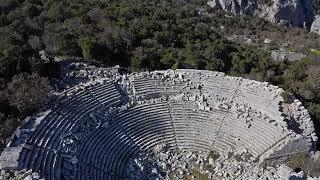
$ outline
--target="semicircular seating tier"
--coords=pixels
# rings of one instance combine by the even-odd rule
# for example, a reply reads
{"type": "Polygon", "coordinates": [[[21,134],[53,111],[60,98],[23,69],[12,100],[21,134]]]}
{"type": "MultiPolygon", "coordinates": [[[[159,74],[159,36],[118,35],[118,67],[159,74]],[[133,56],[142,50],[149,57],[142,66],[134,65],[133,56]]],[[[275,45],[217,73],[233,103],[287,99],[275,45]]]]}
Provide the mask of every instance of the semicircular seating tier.
{"type": "Polygon", "coordinates": [[[282,89],[268,84],[236,77],[231,77],[219,72],[179,69],[175,70],[135,73],[127,75],[121,75],[114,72],[111,77],[108,71],[108,78],[91,80],[87,83],[80,84],[61,93],[55,101],[54,105],[29,119],[17,131],[0,158],[0,166],[5,169],[30,170],[37,172],[46,179],[123,179],[128,177],[128,162],[130,158],[143,154],[147,156],[152,156],[157,146],[165,145],[172,151],[181,150],[209,152],[210,151],[223,152],[229,149],[246,150],[251,153],[252,157],[261,162],[291,155],[295,153],[312,151],[317,138],[309,115],[297,99],[291,104],[288,112],[283,111],[282,89]],[[11,153],[10,158],[4,156],[11,153]]]}

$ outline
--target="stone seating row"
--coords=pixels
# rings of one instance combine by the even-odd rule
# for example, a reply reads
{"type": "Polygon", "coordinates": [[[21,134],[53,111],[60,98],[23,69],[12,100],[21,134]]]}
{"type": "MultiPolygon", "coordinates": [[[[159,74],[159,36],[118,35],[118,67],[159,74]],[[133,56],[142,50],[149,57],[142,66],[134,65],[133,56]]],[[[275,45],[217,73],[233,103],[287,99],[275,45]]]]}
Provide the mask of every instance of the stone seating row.
{"type": "Polygon", "coordinates": [[[241,85],[236,86],[237,81],[230,83],[230,87],[228,82],[223,83],[222,79],[220,83],[215,79],[212,80],[208,80],[204,81],[206,83],[203,87],[204,92],[206,92],[210,94],[216,94],[220,96],[218,97],[232,98],[235,102],[239,102],[246,103],[254,107],[257,106],[264,109],[269,109],[270,104],[274,105],[270,109],[276,111],[280,108],[278,108],[279,104],[278,102],[281,100],[280,96],[276,97],[274,93],[267,90],[263,88],[250,87],[241,85]],[[262,97],[261,94],[265,94],[262,97]],[[279,101],[275,101],[276,98],[279,101]]]}
{"type": "MultiPolygon", "coordinates": [[[[98,101],[94,94],[95,93],[91,94],[86,90],[82,92],[78,92],[71,96],[67,98],[65,97],[61,99],[62,101],[58,107],[44,118],[40,124],[30,135],[27,140],[27,143],[33,146],[37,147],[42,148],[44,152],[39,152],[36,148],[32,150],[28,155],[32,152],[32,157],[39,157],[28,162],[28,159],[21,161],[26,165],[20,165],[28,169],[33,169],[36,171],[43,167],[43,165],[49,164],[49,166],[55,167],[50,161],[46,163],[46,158],[43,159],[47,153],[47,149],[58,150],[61,141],[61,137],[71,131],[75,126],[77,124],[85,119],[88,114],[87,113],[94,110],[103,104],[98,101]],[[62,113],[61,111],[66,111],[62,113]]],[[[120,103],[120,95],[117,95],[115,91],[111,91],[102,95],[103,96],[107,96],[116,94],[115,98],[104,102],[109,105],[114,104],[120,103]]],[[[57,158],[60,156],[56,154],[49,154],[53,158],[57,158]]],[[[112,88],[103,88],[104,90],[108,91],[112,88]]]]}
{"type": "MultiPolygon", "coordinates": [[[[203,114],[207,112],[200,111],[198,112],[194,112],[195,106],[190,109],[184,107],[184,104],[176,103],[178,104],[173,105],[172,109],[173,119],[175,130],[177,138],[177,142],[179,147],[186,147],[186,143],[188,145],[193,141],[195,147],[199,145],[196,144],[206,144],[207,147],[203,149],[219,149],[219,152],[223,150],[223,147],[217,147],[213,146],[213,142],[214,142],[216,138],[221,124],[224,116],[223,112],[219,112],[219,116],[215,118],[210,118],[210,116],[204,117],[203,118],[203,114]]],[[[195,148],[191,146],[190,149],[195,148]]],[[[209,112],[213,114],[213,112],[209,112]]]]}
{"type": "MultiPolygon", "coordinates": [[[[56,131],[56,129],[62,129],[61,126],[65,127],[68,123],[69,122],[75,124],[79,118],[80,117],[86,113],[89,112],[95,108],[99,106],[99,102],[94,98],[93,98],[85,92],[85,93],[80,94],[75,97],[72,97],[68,102],[67,100],[65,104],[63,104],[51,114],[46,117],[36,130],[40,131],[40,133],[37,137],[42,137],[42,140],[44,139],[43,136],[44,137],[43,133],[45,133],[45,135],[51,135],[51,134],[47,132],[53,131],[52,133],[56,131]],[[66,112],[61,115],[59,115],[60,113],[60,109],[67,109],[67,112],[66,112]],[[70,107],[71,105],[71,108],[67,108],[70,107]],[[46,132],[43,131],[46,130],[46,132]],[[70,104],[75,104],[73,105],[70,104]]],[[[120,98],[119,93],[114,92],[110,92],[117,95],[111,97],[109,100],[104,102],[110,104],[115,105],[119,103],[120,102],[120,98]],[[112,97],[117,97],[115,98],[112,97]]],[[[31,135],[31,139],[35,139],[33,135],[31,135]]],[[[104,95],[108,98],[109,94],[104,95]]],[[[36,134],[39,132],[35,132],[32,134],[36,134]]],[[[35,142],[35,143],[39,143],[39,140],[35,142]]],[[[32,141],[28,143],[33,143],[32,141]]],[[[73,127],[73,125],[70,126],[73,127]]]]}
{"type": "MultiPolygon", "coordinates": [[[[135,109],[135,108],[127,110],[123,115],[120,115],[119,124],[125,129],[129,131],[129,135],[134,138],[142,138],[139,136],[143,136],[149,140],[145,141],[135,139],[137,143],[142,143],[138,145],[146,148],[150,147],[142,142],[154,142],[149,138],[154,138],[160,133],[152,133],[157,129],[161,129],[168,134],[173,130],[179,147],[179,140],[184,141],[183,138],[188,138],[191,140],[188,136],[194,136],[194,142],[199,142],[199,138],[208,140],[204,144],[210,144],[215,138],[215,141],[226,141],[226,145],[222,147],[228,148],[231,146],[235,146],[242,143],[242,145],[247,147],[252,146],[250,142],[252,137],[248,137],[248,124],[246,124],[244,119],[236,118],[236,114],[232,115],[235,117],[230,116],[227,114],[232,112],[219,112],[217,118],[225,117],[226,120],[219,130],[219,134],[224,134],[225,138],[220,136],[218,137],[214,135],[218,132],[209,132],[218,128],[219,124],[215,123],[210,124],[208,123],[199,123],[198,120],[205,119],[204,121],[210,122],[209,116],[203,118],[203,112],[198,114],[193,111],[197,106],[187,108],[182,104],[171,105],[170,108],[174,131],[171,126],[168,119],[161,119],[159,116],[167,116],[166,104],[164,102],[160,107],[160,109],[165,109],[163,112],[159,110],[159,106],[155,106],[148,104],[135,109]],[[242,124],[235,128],[234,125],[242,121],[242,124]],[[142,123],[145,127],[140,127],[142,123]],[[166,123],[161,124],[162,120],[166,123]],[[152,115],[157,112],[156,116],[152,115]],[[193,124],[189,124],[191,120],[193,124]],[[206,137],[210,134],[210,138],[206,137]],[[131,131],[135,133],[131,134],[130,135],[131,131]],[[234,137],[233,140],[229,137],[234,137]],[[146,116],[145,114],[151,114],[146,116]],[[241,139],[236,141],[235,139],[241,139]]],[[[256,134],[260,131],[265,132],[261,134],[261,139],[253,138],[257,141],[256,146],[251,147],[255,150],[253,154],[257,156],[261,154],[277,140],[269,137],[276,137],[281,138],[281,129],[275,130],[276,128],[272,125],[267,126],[265,120],[261,119],[254,120],[249,130],[254,131],[252,134],[256,134]],[[270,141],[265,142],[268,138],[270,141]]],[[[161,140],[153,140],[156,142],[161,142],[161,140]]],[[[220,145],[224,143],[216,143],[220,145]]],[[[210,113],[214,114],[216,113],[210,112],[210,113]]],[[[221,147],[220,149],[225,149],[221,147]]]]}
{"type": "MultiPolygon", "coordinates": [[[[29,138],[29,142],[27,143],[32,143],[39,142],[39,140],[35,137],[44,137],[44,134],[48,134],[47,131],[51,129],[56,130],[51,127],[54,126],[60,122],[60,123],[64,121],[61,120],[68,120],[68,117],[76,113],[73,111],[78,110],[78,107],[82,108],[83,106],[87,104],[87,101],[85,100],[85,96],[78,96],[74,97],[71,97],[69,100],[62,104],[59,105],[61,106],[50,113],[50,114],[45,117],[37,128],[31,135],[29,138]],[[66,109],[64,113],[61,113],[62,109],[66,109]],[[76,106],[70,104],[75,104],[73,103],[78,103],[78,105],[76,106]]],[[[94,101],[90,101],[91,103],[94,101]]]]}
{"type": "Polygon", "coordinates": [[[36,141],[32,142],[32,138],[29,143],[33,143],[39,146],[43,146],[52,148],[57,146],[59,142],[59,137],[63,134],[64,134],[70,130],[70,127],[72,127],[79,122],[84,115],[100,105],[97,102],[93,101],[88,101],[90,102],[85,102],[81,104],[74,109],[69,111],[66,115],[61,115],[53,116],[53,117],[49,119],[45,118],[44,122],[46,126],[42,128],[37,128],[37,130],[43,130],[43,132],[38,135],[36,139],[36,141]]]}
{"type": "Polygon", "coordinates": [[[59,154],[56,154],[56,152],[52,150],[50,150],[40,147],[33,146],[31,149],[25,148],[24,147],[22,151],[19,158],[19,169],[32,169],[33,172],[38,172],[40,176],[46,179],[50,180],[50,179],[54,180],[59,178],[59,165],[61,162],[61,158],[59,154]]]}
{"type": "Polygon", "coordinates": [[[240,88],[234,99],[237,102],[245,103],[257,109],[266,113],[271,117],[275,118],[281,116],[281,112],[279,110],[279,102],[283,99],[279,96],[271,95],[265,95],[265,93],[266,92],[258,92],[252,89],[244,89],[240,88]],[[260,94],[264,94],[262,97],[260,94]]]}
{"type": "Polygon", "coordinates": [[[79,148],[77,155],[79,162],[79,166],[77,174],[77,179],[83,179],[82,176],[87,177],[94,177],[91,179],[110,179],[110,177],[117,178],[115,177],[122,178],[125,176],[126,165],[129,159],[140,151],[141,151],[127,136],[117,125],[113,124],[106,128],[101,127],[92,134],[84,139],[79,148]],[[90,169],[91,166],[94,169],[90,169]]]}
{"type": "Polygon", "coordinates": [[[253,120],[247,123],[245,118],[238,118],[236,114],[231,111],[225,118],[223,125],[222,123],[221,131],[217,139],[218,140],[224,139],[229,137],[229,141],[235,146],[240,145],[247,148],[251,152],[254,157],[257,157],[261,155],[280,139],[284,136],[281,131],[282,130],[270,124],[264,120],[259,118],[253,118],[253,120]]]}
{"type": "Polygon", "coordinates": [[[158,87],[161,87],[163,83],[162,82],[160,79],[144,78],[136,78],[134,79],[133,79],[131,83],[132,83],[136,92],[136,95],[142,95],[146,93],[155,92],[157,92],[161,89],[158,87]]]}
{"type": "Polygon", "coordinates": [[[149,94],[151,98],[153,94],[160,96],[163,95],[168,95],[178,93],[183,91],[183,89],[184,85],[180,83],[174,84],[173,84],[170,82],[164,82],[160,79],[148,78],[137,78],[136,76],[136,78],[132,80],[132,82],[136,96],[147,96],[148,98],[148,94],[149,94]]]}
{"type": "MultiPolygon", "coordinates": [[[[222,145],[219,149],[229,148],[231,146],[235,146],[239,144],[249,148],[256,149],[253,154],[257,156],[261,154],[283,136],[281,133],[281,129],[278,129],[271,124],[262,119],[254,119],[251,123],[250,128],[248,128],[248,124],[245,123],[245,119],[237,118],[237,115],[233,112],[228,112],[228,114],[223,114],[223,112],[218,112],[219,116],[215,117],[206,117],[209,123],[197,123],[197,120],[202,119],[201,117],[205,112],[196,113],[192,110],[197,108],[192,106],[189,110],[183,103],[177,103],[171,107],[172,114],[178,146],[180,145],[179,141],[179,137],[187,137],[193,135],[192,133],[198,128],[201,128],[197,131],[204,134],[204,137],[199,136],[194,139],[206,139],[205,135],[206,136],[210,135],[210,130],[216,132],[212,134],[217,134],[217,129],[219,124],[212,123],[212,119],[221,122],[221,117],[226,116],[223,126],[221,127],[220,134],[223,134],[225,136],[213,136],[209,139],[212,141],[206,141],[209,145],[215,139],[216,144],[213,146],[222,145]],[[261,135],[258,139],[254,137],[257,134],[261,135]],[[216,142],[218,141],[226,141],[226,145],[223,145],[223,142],[216,142]],[[230,137],[234,137],[237,141],[230,141],[233,139],[230,137]],[[252,144],[252,139],[258,141],[252,144]],[[193,119],[191,119],[192,114],[195,114],[193,119]],[[251,145],[256,143],[257,147],[251,145]],[[184,133],[184,135],[179,135],[179,133],[184,133]],[[253,137],[248,135],[253,134],[253,137]]],[[[217,112],[209,112],[208,113],[214,114],[217,112]]]]}
{"type": "Polygon", "coordinates": [[[135,108],[126,110],[117,117],[115,118],[117,122],[127,132],[128,136],[132,138],[135,143],[143,149],[150,149],[160,143],[165,143],[169,145],[175,146],[175,143],[173,129],[171,122],[171,118],[169,112],[168,107],[166,103],[153,103],[151,104],[145,104],[139,105],[135,108]]]}
{"type": "Polygon", "coordinates": [[[214,78],[207,78],[203,80],[201,80],[201,82],[203,85],[203,86],[202,90],[210,93],[214,93],[219,95],[223,97],[232,97],[238,88],[241,81],[237,80],[228,80],[225,78],[218,77],[214,78]]]}
{"type": "MultiPolygon", "coordinates": [[[[214,93],[218,94],[222,97],[228,97],[232,96],[236,89],[238,96],[243,96],[242,100],[250,100],[251,96],[257,97],[253,99],[261,100],[260,99],[264,100],[265,99],[269,102],[257,103],[264,105],[269,103],[273,100],[276,93],[276,88],[272,86],[272,87],[268,85],[258,82],[254,81],[242,80],[242,78],[223,76],[222,73],[212,72],[206,72],[194,70],[176,70],[177,73],[181,73],[185,74],[185,78],[187,78],[194,82],[199,83],[204,85],[202,88],[210,93],[214,93]],[[261,94],[265,94],[262,98],[261,94]],[[222,75],[217,76],[217,74],[222,74],[222,75]],[[189,76],[188,73],[192,73],[189,76]]],[[[276,105],[278,105],[277,103],[276,101],[276,105]]],[[[257,101],[252,101],[255,102],[257,101]]]]}
{"type": "Polygon", "coordinates": [[[101,84],[88,88],[89,92],[94,96],[94,98],[101,102],[101,104],[105,104],[111,101],[112,100],[119,99],[120,101],[120,94],[113,83],[110,82],[110,83],[101,84]]]}
{"type": "MultiPolygon", "coordinates": [[[[144,150],[149,149],[155,146],[144,146],[144,143],[149,142],[154,140],[152,139],[144,140],[140,140],[141,136],[145,136],[145,132],[143,130],[141,134],[137,133],[134,135],[130,135],[130,131],[136,131],[140,129],[142,124],[146,126],[148,130],[154,131],[151,125],[157,122],[153,122],[154,121],[162,120],[162,119],[156,119],[158,116],[151,116],[155,113],[158,113],[159,116],[166,115],[167,111],[166,103],[158,104],[154,106],[154,108],[152,104],[143,104],[124,111],[123,114],[120,113],[119,117],[124,119],[117,119],[117,123],[126,131],[129,131],[128,136],[132,139],[135,144],[137,143],[140,148],[141,146],[144,150]],[[161,108],[164,111],[161,114],[161,108]],[[130,123],[137,123],[135,128],[135,124],[130,123]],[[151,115],[145,115],[145,113],[149,114],[151,115]],[[139,139],[133,139],[137,137],[139,139]],[[133,122],[137,120],[138,122],[133,122]],[[150,116],[150,119],[147,118],[150,116]],[[150,122],[150,125],[147,123],[150,122]]],[[[207,144],[211,144],[207,141],[203,141],[202,139],[191,139],[185,138],[186,141],[180,146],[183,148],[192,148],[195,150],[206,150],[206,151],[210,150],[207,144]],[[193,144],[192,140],[198,140],[197,145],[193,144]]],[[[235,135],[230,133],[230,131],[224,131],[226,132],[221,131],[222,137],[221,135],[214,145],[222,144],[221,147],[226,147],[219,150],[225,150],[229,147],[235,146],[240,143],[233,142],[229,138],[235,135]],[[227,142],[222,142],[225,140],[227,142]]],[[[243,145],[250,149],[253,148],[253,154],[256,156],[260,154],[265,151],[265,146],[269,146],[264,144],[262,148],[257,141],[258,147],[251,147],[246,145],[243,145]]],[[[93,175],[85,176],[86,177],[96,176],[95,173],[100,173],[97,179],[101,179],[102,176],[105,179],[112,178],[116,176],[110,177],[110,173],[105,174],[104,172],[94,170],[89,172],[94,174],[93,175]]],[[[256,137],[250,137],[249,139],[241,141],[242,143],[246,142],[250,142],[249,145],[257,143],[254,141],[256,137]]],[[[254,120],[254,122],[261,122],[262,126],[257,125],[258,129],[254,134],[261,133],[257,131],[262,127],[265,122],[259,118],[258,120],[254,120]]],[[[239,121],[238,117],[236,120],[230,120],[229,127],[225,129],[231,129],[231,123],[239,121]]],[[[107,135],[97,135],[93,137],[111,137],[108,133],[107,135]]],[[[182,109],[177,109],[177,115],[182,112],[182,109]]],[[[106,139],[105,143],[111,142],[113,138],[111,138],[107,140],[106,139]]],[[[153,143],[158,143],[162,140],[156,139],[153,143]]],[[[172,118],[174,119],[172,111],[172,107],[170,109],[172,118]]],[[[88,142],[93,142],[93,144],[97,144],[97,142],[89,140],[88,142]]],[[[262,135],[262,138],[267,138],[268,134],[267,136],[262,135]]],[[[241,129],[245,129],[247,127],[238,127],[241,129]]],[[[88,158],[89,159],[97,159],[96,157],[88,158]]],[[[152,133],[150,138],[155,137],[152,133]]],[[[101,154],[101,152],[96,152],[97,155],[101,154]]],[[[169,120],[167,119],[163,119],[164,122],[169,120]]],[[[111,158],[106,158],[106,162],[111,158]]],[[[237,133],[242,134],[238,131],[234,131],[237,133]]],[[[110,134],[116,134],[116,131],[110,134]]],[[[161,125],[156,127],[162,128],[161,125]]],[[[275,128],[272,126],[267,128],[275,128]]],[[[84,168],[84,169],[88,171],[88,168],[84,168]]],[[[83,175],[83,172],[78,174],[83,175]]],[[[176,137],[178,137],[177,132],[176,133],[176,137]]],[[[272,134],[275,132],[268,132],[272,134]]],[[[256,127],[253,124],[252,127],[256,127]]],[[[86,149],[91,149],[89,148],[83,148],[86,149]]],[[[246,133],[245,131],[241,133],[246,133]]],[[[87,152],[83,154],[88,154],[87,152]]],[[[115,172],[111,170],[110,172],[115,172]]],[[[183,107],[177,104],[178,106],[183,107]]],[[[168,125],[163,127],[170,126],[168,125]]],[[[261,130],[264,132],[264,129],[261,130]]],[[[224,126],[221,127],[224,128],[224,126]]]]}
{"type": "Polygon", "coordinates": [[[210,151],[212,145],[212,141],[217,133],[219,125],[219,119],[211,119],[211,115],[204,111],[197,110],[197,106],[191,102],[176,102],[172,101],[170,104],[170,108],[173,124],[174,129],[176,137],[177,143],[178,148],[183,149],[191,150],[196,149],[203,151],[210,151]]]}

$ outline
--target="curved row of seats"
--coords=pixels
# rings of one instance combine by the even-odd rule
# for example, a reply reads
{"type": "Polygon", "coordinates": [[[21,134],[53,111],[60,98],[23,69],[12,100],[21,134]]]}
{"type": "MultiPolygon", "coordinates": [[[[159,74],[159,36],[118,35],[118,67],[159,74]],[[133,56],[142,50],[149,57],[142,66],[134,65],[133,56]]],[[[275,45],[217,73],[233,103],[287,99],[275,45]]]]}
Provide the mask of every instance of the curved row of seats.
{"type": "Polygon", "coordinates": [[[46,149],[42,147],[33,146],[32,148],[23,148],[21,154],[20,152],[20,156],[19,161],[24,163],[19,163],[19,169],[32,169],[33,172],[37,172],[43,177],[45,177],[45,179],[58,179],[60,174],[59,173],[59,168],[55,167],[60,166],[61,162],[61,156],[55,151],[50,149],[46,149]]]}
{"type": "Polygon", "coordinates": [[[114,124],[110,125],[106,128],[101,128],[85,139],[83,139],[83,143],[79,154],[80,160],[78,171],[78,180],[81,177],[90,177],[99,179],[103,178],[124,176],[126,161],[140,150],[144,152],[152,152],[155,146],[163,143],[174,149],[178,148],[182,149],[206,151],[215,150],[220,152],[226,150],[230,147],[244,146],[256,157],[263,153],[283,136],[280,131],[270,124],[266,124],[263,119],[254,119],[250,128],[248,128],[245,119],[237,118],[237,114],[229,111],[223,110],[204,111],[198,110],[195,102],[173,101],[164,102],[149,103],[138,105],[129,109],[121,111],[114,119],[114,124]],[[259,136],[254,136],[259,133],[259,136]]]}
{"type": "Polygon", "coordinates": [[[94,97],[102,104],[109,104],[114,106],[115,105],[120,103],[120,95],[115,86],[113,83],[107,83],[103,84],[99,84],[97,87],[97,85],[87,88],[94,97]]]}
{"type": "Polygon", "coordinates": [[[79,161],[77,171],[77,179],[81,180],[92,179],[121,179],[125,177],[126,173],[126,166],[130,158],[135,156],[139,152],[141,151],[139,147],[135,145],[125,132],[120,129],[118,125],[110,124],[107,129],[102,127],[98,129],[93,133],[89,136],[82,140],[81,146],[79,148],[77,155],[79,161]]]}
{"type": "Polygon", "coordinates": [[[123,111],[114,119],[127,133],[130,138],[140,147],[145,150],[150,150],[155,146],[161,143],[166,144],[170,147],[176,147],[176,141],[175,143],[173,128],[167,102],[159,102],[157,103],[143,104],[123,111]]]}
{"type": "Polygon", "coordinates": [[[281,116],[281,112],[279,110],[279,103],[282,99],[281,96],[275,94],[275,92],[266,90],[264,86],[254,84],[252,85],[247,86],[242,84],[239,88],[235,97],[235,101],[241,103],[245,103],[250,105],[261,111],[266,113],[269,117],[274,118],[278,118],[281,116]]]}
{"type": "Polygon", "coordinates": [[[218,114],[214,114],[210,112],[202,111],[197,110],[198,108],[195,102],[181,101],[170,101],[170,109],[177,142],[177,146],[181,149],[191,150],[210,151],[212,148],[212,144],[218,132],[221,122],[221,118],[218,114]]]}
{"type": "MultiPolygon", "coordinates": [[[[86,105],[79,106],[81,107],[76,109],[78,110],[68,112],[65,116],[61,115],[57,115],[56,112],[43,119],[41,124],[47,125],[45,127],[37,128],[31,135],[27,140],[27,144],[32,146],[33,148],[27,152],[26,157],[30,156],[36,159],[29,160],[27,159],[22,159],[21,163],[23,163],[23,168],[30,169],[35,169],[36,171],[36,166],[40,164],[40,163],[44,161],[47,163],[51,164],[51,167],[55,167],[54,165],[54,161],[46,161],[47,158],[45,153],[48,150],[53,150],[57,151],[59,149],[60,137],[67,133],[71,126],[72,126],[78,122],[84,114],[87,111],[94,106],[98,106],[98,104],[82,103],[86,105]],[[37,147],[46,150],[46,151],[39,151],[37,147]]],[[[41,171],[41,175],[44,175],[45,171],[41,171]]],[[[58,154],[54,154],[55,158],[59,155],[58,154]]]]}
{"type": "Polygon", "coordinates": [[[229,78],[221,77],[217,76],[219,77],[207,77],[200,80],[201,84],[203,84],[202,89],[205,92],[210,93],[208,94],[219,95],[220,97],[229,98],[233,98],[241,82],[241,79],[235,78],[229,78]]]}
{"type": "Polygon", "coordinates": [[[105,106],[118,105],[120,102],[120,95],[113,83],[105,83],[96,85],[75,93],[70,96],[63,96],[59,98],[59,105],[44,118],[39,125],[29,136],[26,142],[27,146],[32,148],[24,148],[19,159],[20,169],[32,169],[32,170],[40,173],[41,177],[45,177],[45,179],[57,179],[50,176],[54,174],[54,173],[48,173],[50,169],[55,169],[51,172],[55,172],[59,171],[60,165],[56,164],[60,161],[60,155],[59,148],[62,137],[70,132],[79,124],[89,118],[88,113],[98,108],[105,106]],[[47,170],[46,166],[50,167],[47,170]]]}
{"type": "Polygon", "coordinates": [[[267,150],[281,139],[284,135],[280,129],[260,118],[256,118],[252,117],[252,121],[246,123],[246,119],[241,117],[237,117],[237,114],[234,112],[229,112],[226,116],[222,125],[218,136],[215,142],[217,143],[224,140],[229,141],[231,147],[235,147],[239,146],[246,147],[253,156],[257,157],[263,154],[267,150]]]}
{"type": "Polygon", "coordinates": [[[194,111],[197,106],[190,106],[191,102],[172,102],[171,109],[176,135],[177,143],[180,148],[193,148],[205,150],[206,149],[213,149],[219,152],[224,151],[231,147],[237,147],[241,145],[248,148],[252,153],[256,157],[262,154],[270,147],[284,136],[281,132],[281,130],[268,123],[263,119],[255,118],[254,117],[249,129],[245,119],[238,118],[236,112],[228,112],[224,110],[214,110],[209,112],[200,110],[194,111]],[[257,133],[260,136],[256,137],[257,133]]]}
{"type": "MultiPolygon", "coordinates": [[[[128,160],[139,153],[152,153],[156,146],[164,144],[171,150],[183,149],[205,151],[215,150],[219,152],[225,151],[232,147],[245,147],[257,158],[284,137],[281,129],[261,118],[251,117],[250,126],[246,119],[239,117],[232,109],[214,109],[210,111],[200,111],[195,101],[165,101],[141,104],[119,112],[106,127],[99,127],[79,140],[77,155],[79,161],[76,165],[75,174],[75,179],[122,179],[127,177],[126,173],[128,160]]],[[[116,106],[121,103],[121,97],[113,83],[103,83],[88,87],[70,96],[62,96],[59,101],[59,106],[46,116],[39,125],[30,135],[27,140],[27,145],[20,154],[20,169],[31,169],[40,173],[46,179],[59,179],[59,169],[63,163],[60,150],[61,137],[73,131],[80,123],[89,121],[90,117],[89,113],[103,107],[116,106]]],[[[280,97],[272,96],[273,92],[268,93],[264,86],[258,87],[254,85],[243,86],[241,78],[228,78],[216,73],[212,73],[215,77],[210,76],[208,71],[199,76],[190,76],[191,80],[203,84],[202,92],[233,99],[236,101],[246,103],[258,110],[262,110],[271,118],[279,118],[278,104],[280,97]],[[261,93],[267,93],[266,97],[261,97],[261,93]]],[[[169,94],[183,91],[182,84],[170,85],[165,89],[166,83],[159,79],[143,77],[131,80],[138,96],[151,95],[157,93],[169,94]]]]}
{"type": "Polygon", "coordinates": [[[128,160],[139,152],[152,153],[152,149],[159,144],[166,144],[175,149],[176,147],[176,142],[174,138],[174,133],[167,102],[160,102],[158,103],[154,103],[138,105],[129,109],[121,111],[106,128],[101,128],[95,131],[94,133],[82,140],[82,144],[78,153],[79,161],[77,171],[77,179],[120,179],[126,177],[126,172],[128,160]]]}
{"type": "Polygon", "coordinates": [[[151,97],[157,96],[159,97],[163,95],[167,95],[184,92],[183,91],[183,84],[181,83],[177,83],[175,84],[168,82],[163,81],[159,78],[144,77],[134,76],[131,81],[133,85],[135,92],[136,97],[143,96],[145,100],[146,99],[153,98],[151,97]]]}
{"type": "Polygon", "coordinates": [[[211,95],[217,95],[222,98],[227,98],[232,99],[237,102],[250,105],[250,106],[265,112],[269,117],[274,118],[278,118],[281,116],[281,112],[279,112],[279,102],[282,101],[282,97],[276,94],[275,90],[271,89],[275,87],[266,88],[268,86],[260,82],[245,80],[241,78],[230,77],[219,75],[215,72],[200,71],[194,70],[180,70],[176,71],[185,74],[185,77],[192,81],[203,84],[202,91],[211,95]]]}

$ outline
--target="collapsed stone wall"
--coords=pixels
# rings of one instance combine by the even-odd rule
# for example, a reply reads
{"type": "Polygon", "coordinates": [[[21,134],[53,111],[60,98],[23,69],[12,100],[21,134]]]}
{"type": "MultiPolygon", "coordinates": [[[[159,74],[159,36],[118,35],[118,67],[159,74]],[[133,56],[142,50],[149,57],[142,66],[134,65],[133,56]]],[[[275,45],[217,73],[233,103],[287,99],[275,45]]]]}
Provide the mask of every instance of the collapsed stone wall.
{"type": "MultiPolygon", "coordinates": [[[[184,69],[136,73],[125,75],[121,75],[112,69],[100,69],[80,63],[70,64],[69,76],[63,80],[68,83],[69,88],[56,94],[57,98],[53,107],[44,108],[44,112],[27,119],[25,124],[19,129],[0,158],[0,169],[32,170],[47,179],[58,179],[62,176],[68,179],[79,179],[95,177],[99,179],[132,178],[128,172],[140,169],[135,176],[148,176],[152,174],[161,177],[165,177],[173,171],[162,167],[167,158],[158,159],[157,154],[165,153],[175,159],[179,159],[179,152],[194,152],[204,158],[206,154],[212,151],[219,153],[223,158],[226,151],[244,158],[248,157],[249,161],[239,162],[239,166],[259,168],[259,176],[270,172],[263,169],[260,164],[271,159],[282,158],[296,153],[303,152],[313,153],[317,137],[314,132],[314,128],[309,115],[297,99],[291,104],[284,104],[281,95],[283,90],[275,86],[268,84],[236,77],[231,77],[219,72],[191,70],[184,69]],[[158,150],[160,144],[165,144],[167,148],[158,150]],[[75,85],[73,78],[82,80],[75,85]],[[141,169],[143,162],[147,164],[145,169],[141,169]]],[[[216,173],[200,171],[211,177],[224,177],[231,173],[232,165],[236,160],[227,158],[217,160],[227,165],[223,168],[210,160],[210,166],[216,173]]],[[[243,172],[243,167],[238,177],[255,176],[254,172],[243,172]]],[[[180,175],[181,170],[180,165],[175,167],[180,175]]]]}

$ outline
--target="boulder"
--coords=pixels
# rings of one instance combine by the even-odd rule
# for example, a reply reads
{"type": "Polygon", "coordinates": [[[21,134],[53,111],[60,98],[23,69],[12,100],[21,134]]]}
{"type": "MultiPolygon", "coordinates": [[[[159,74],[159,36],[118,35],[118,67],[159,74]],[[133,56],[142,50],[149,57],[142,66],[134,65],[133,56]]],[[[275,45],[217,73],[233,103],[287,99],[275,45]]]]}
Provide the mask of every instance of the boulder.
{"type": "Polygon", "coordinates": [[[214,162],[213,158],[209,158],[209,164],[212,165],[214,164],[214,162]]]}
{"type": "Polygon", "coordinates": [[[283,164],[278,168],[278,172],[280,176],[286,179],[289,179],[290,178],[290,174],[291,174],[293,170],[284,164],[283,164]]]}

